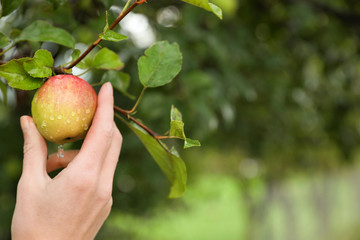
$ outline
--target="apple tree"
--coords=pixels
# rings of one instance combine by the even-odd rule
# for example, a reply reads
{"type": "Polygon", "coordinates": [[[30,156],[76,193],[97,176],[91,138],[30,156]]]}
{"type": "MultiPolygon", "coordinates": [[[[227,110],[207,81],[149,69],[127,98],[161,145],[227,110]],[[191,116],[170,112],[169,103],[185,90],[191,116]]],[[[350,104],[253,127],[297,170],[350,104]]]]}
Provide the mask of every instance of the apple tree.
{"type": "MultiPolygon", "coordinates": [[[[97,82],[91,82],[94,87],[110,81],[114,88],[136,102],[131,106],[114,106],[115,116],[139,138],[165,175],[171,184],[169,198],[176,198],[181,196],[185,193],[187,176],[185,164],[176,149],[164,143],[164,139],[179,139],[184,141],[183,148],[187,148],[195,146],[200,146],[200,142],[187,137],[184,131],[184,125],[181,112],[173,104],[170,110],[170,128],[165,134],[160,134],[146,126],[146,120],[142,121],[136,117],[137,107],[148,89],[161,87],[171,82],[181,70],[183,59],[179,46],[176,42],[170,42],[166,40],[159,41],[154,43],[144,51],[143,55],[138,58],[138,76],[130,75],[123,70],[124,63],[116,52],[111,50],[111,46],[128,38],[117,29],[121,21],[136,8],[145,7],[147,3],[152,5],[152,1],[138,0],[127,0],[118,16],[110,23],[108,11],[105,12],[104,28],[99,30],[98,38],[84,51],[77,49],[76,40],[65,28],[57,27],[45,20],[38,20],[31,22],[22,29],[10,29],[5,33],[0,33],[1,61],[0,69],[2,100],[3,104],[7,104],[7,97],[9,88],[26,91],[31,91],[40,88],[49,77],[60,74],[73,74],[73,67],[83,70],[79,75],[85,74],[89,71],[100,71],[102,75],[97,82]],[[45,43],[49,43],[58,47],[57,45],[71,53],[71,59],[67,62],[61,62],[52,56],[51,50],[46,49],[45,43]],[[128,92],[130,78],[138,78],[143,87],[136,98],[128,92]],[[111,42],[106,47],[101,44],[106,41],[111,42]]],[[[221,9],[207,0],[200,1],[192,0],[184,0],[184,2],[197,6],[212,12],[220,18],[222,17],[221,9]]],[[[2,18],[17,10],[24,1],[18,1],[2,0],[2,18]]],[[[66,1],[50,1],[55,6],[64,5],[66,1]]],[[[108,4],[108,9],[112,4],[108,4]]]]}

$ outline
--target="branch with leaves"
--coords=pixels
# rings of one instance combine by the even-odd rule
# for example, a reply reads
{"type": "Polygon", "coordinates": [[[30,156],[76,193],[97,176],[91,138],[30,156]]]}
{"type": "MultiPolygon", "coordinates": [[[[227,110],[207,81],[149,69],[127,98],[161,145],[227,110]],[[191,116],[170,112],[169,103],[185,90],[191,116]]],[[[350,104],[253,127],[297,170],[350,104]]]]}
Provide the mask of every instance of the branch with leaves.
{"type": "MultiPolygon", "coordinates": [[[[124,64],[116,52],[104,47],[99,50],[90,58],[89,53],[95,50],[102,40],[116,42],[127,39],[127,37],[113,30],[124,18],[138,6],[143,4],[146,0],[128,0],[120,13],[113,23],[109,26],[107,12],[105,27],[96,40],[82,53],[75,46],[75,39],[64,29],[55,27],[45,21],[38,20],[25,27],[15,39],[10,39],[5,33],[0,33],[0,48],[4,49],[0,54],[0,59],[12,49],[22,42],[52,42],[73,49],[71,62],[54,67],[54,59],[50,52],[44,49],[38,49],[32,57],[24,57],[17,59],[13,59],[0,65],[0,76],[7,82],[0,81],[0,87],[5,101],[7,94],[7,86],[17,89],[26,90],[34,90],[40,88],[45,81],[50,77],[57,74],[71,74],[74,66],[85,70],[98,69],[105,71],[101,80],[93,85],[100,85],[106,82],[111,82],[114,88],[133,100],[135,98],[127,92],[130,81],[130,76],[122,71],[124,64]]],[[[138,76],[143,88],[133,107],[129,111],[114,105],[115,117],[119,119],[135,133],[144,145],[171,183],[170,198],[176,198],[181,196],[185,193],[187,176],[185,164],[174,147],[170,149],[162,140],[172,138],[183,139],[185,148],[200,146],[200,142],[186,137],[181,113],[176,107],[172,106],[170,114],[170,128],[167,134],[163,136],[156,133],[148,127],[140,120],[134,117],[138,105],[147,89],[160,87],[170,83],[181,71],[183,58],[178,44],[161,41],[155,43],[146,50],[143,56],[138,59],[138,76]]],[[[210,11],[222,18],[221,9],[206,0],[183,0],[183,1],[210,11]]],[[[9,14],[12,6],[8,0],[3,3],[7,6],[5,14],[9,14]]]]}

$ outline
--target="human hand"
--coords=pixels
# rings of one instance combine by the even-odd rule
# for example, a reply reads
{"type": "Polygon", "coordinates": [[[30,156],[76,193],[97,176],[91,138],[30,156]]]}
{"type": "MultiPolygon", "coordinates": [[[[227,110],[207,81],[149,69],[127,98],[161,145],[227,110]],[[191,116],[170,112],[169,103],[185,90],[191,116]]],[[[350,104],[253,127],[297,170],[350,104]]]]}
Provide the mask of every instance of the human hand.
{"type": "Polygon", "coordinates": [[[105,83],[98,94],[98,106],[92,124],[80,150],[65,152],[64,158],[59,158],[54,154],[47,159],[47,149],[45,139],[39,134],[31,117],[25,116],[21,117],[21,125],[24,136],[24,152],[23,171],[18,184],[16,205],[12,222],[12,239],[14,240],[69,239],[75,240],[80,239],[93,239],[108,216],[112,205],[112,186],[114,173],[118,160],[122,143],[122,137],[114,122],[113,103],[113,91],[110,83],[105,83]],[[52,180],[47,173],[62,167],[66,167],[52,180]]]}

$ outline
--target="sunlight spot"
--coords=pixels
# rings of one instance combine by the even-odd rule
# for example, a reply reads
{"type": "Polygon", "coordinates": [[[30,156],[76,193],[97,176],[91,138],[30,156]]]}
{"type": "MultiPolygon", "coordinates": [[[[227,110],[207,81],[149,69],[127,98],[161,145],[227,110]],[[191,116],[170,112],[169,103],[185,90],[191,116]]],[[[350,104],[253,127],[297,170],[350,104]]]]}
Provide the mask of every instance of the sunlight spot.
{"type": "Polygon", "coordinates": [[[173,6],[168,6],[170,7],[161,8],[163,9],[158,10],[157,15],[157,22],[161,25],[165,27],[172,27],[179,21],[181,17],[180,12],[177,7],[173,6]]]}
{"type": "Polygon", "coordinates": [[[152,45],[156,40],[155,34],[153,29],[150,24],[148,19],[144,14],[129,13],[126,18],[123,19],[120,23],[121,27],[121,31],[123,34],[128,36],[131,41],[132,39],[132,41],[136,47],[141,48],[146,48],[152,45]]]}

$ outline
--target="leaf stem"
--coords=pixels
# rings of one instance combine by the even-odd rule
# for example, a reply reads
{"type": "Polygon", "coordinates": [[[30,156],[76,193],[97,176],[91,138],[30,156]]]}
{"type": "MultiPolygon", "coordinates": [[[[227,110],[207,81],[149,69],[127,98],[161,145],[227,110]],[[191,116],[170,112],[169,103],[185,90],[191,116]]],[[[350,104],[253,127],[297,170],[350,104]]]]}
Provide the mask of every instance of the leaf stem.
{"type": "Polygon", "coordinates": [[[0,51],[0,56],[4,55],[4,54],[14,47],[16,44],[14,43],[12,44],[8,47],[8,48],[1,52],[0,51]]]}
{"type": "MultiPolygon", "coordinates": [[[[157,138],[157,134],[155,133],[143,124],[141,123],[130,115],[129,115],[125,112],[127,111],[116,106],[114,106],[115,111],[116,111],[127,117],[135,123],[142,128],[151,136],[157,141],[160,145],[168,154],[172,154],[164,143],[157,138]]],[[[121,121],[126,122],[126,121],[123,117],[116,113],[115,112],[115,117],[119,118],[121,121]]]]}
{"type": "Polygon", "coordinates": [[[147,87],[144,87],[141,92],[135,104],[132,109],[127,111],[128,114],[132,114],[136,109],[140,102],[145,92],[146,88],[147,87]]]}
{"type": "Polygon", "coordinates": [[[156,139],[158,135],[158,134],[153,131],[148,127],[132,116],[128,113],[128,111],[123,109],[119,107],[114,105],[114,110],[119,113],[121,114],[127,118],[135,123],[142,128],[149,134],[156,139]]]}
{"type": "Polygon", "coordinates": [[[123,8],[121,13],[123,13],[129,6],[132,1],[133,0],[128,0],[123,8]]]}
{"type": "Polygon", "coordinates": [[[94,87],[102,85],[104,83],[99,82],[98,83],[94,83],[90,84],[93,88],[94,87]]]}
{"type": "Polygon", "coordinates": [[[179,139],[183,140],[185,139],[177,136],[156,136],[155,138],[159,140],[164,139],[179,139]]]}
{"type": "MultiPolygon", "coordinates": [[[[113,30],[120,21],[127,15],[137,6],[143,3],[141,0],[136,0],[126,9],[124,8],[123,10],[114,21],[109,28],[111,30],[113,30]]],[[[69,66],[65,67],[65,69],[69,69],[75,66],[76,65],[86,57],[102,40],[103,39],[99,38],[94,42],[92,43],[84,53],[79,56],[76,60],[72,62],[69,66]]],[[[125,7],[130,4],[131,1],[128,1],[125,6],[125,7]]]]}
{"type": "Polygon", "coordinates": [[[82,75],[87,73],[88,72],[92,70],[92,68],[89,68],[87,69],[83,72],[75,76],[79,77],[82,76],[82,75]]]}
{"type": "Polygon", "coordinates": [[[161,141],[159,140],[167,138],[169,136],[160,136],[138,120],[129,114],[127,110],[121,108],[115,105],[114,106],[114,111],[117,112],[116,114],[115,112],[115,117],[119,118],[120,120],[125,121],[125,119],[118,114],[117,113],[119,113],[121,114],[142,128],[151,136],[157,141],[164,150],[170,154],[171,154],[166,145],[161,141]]]}

